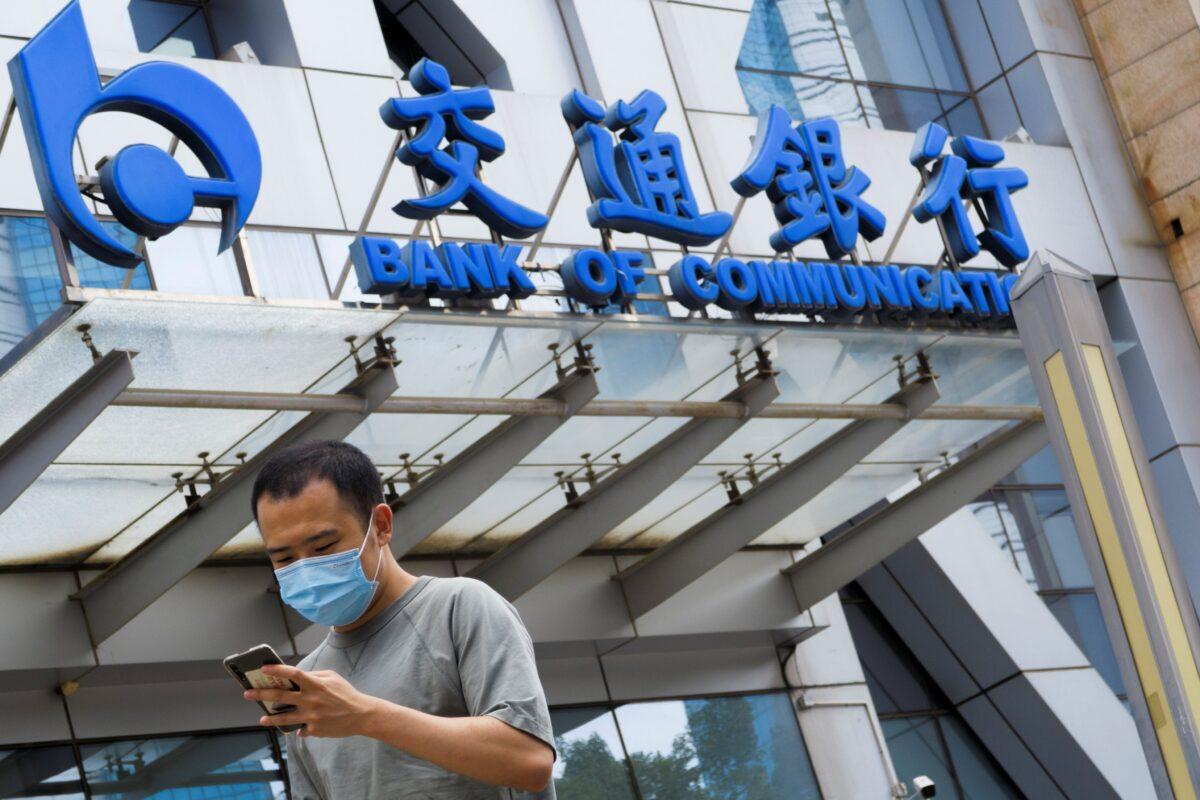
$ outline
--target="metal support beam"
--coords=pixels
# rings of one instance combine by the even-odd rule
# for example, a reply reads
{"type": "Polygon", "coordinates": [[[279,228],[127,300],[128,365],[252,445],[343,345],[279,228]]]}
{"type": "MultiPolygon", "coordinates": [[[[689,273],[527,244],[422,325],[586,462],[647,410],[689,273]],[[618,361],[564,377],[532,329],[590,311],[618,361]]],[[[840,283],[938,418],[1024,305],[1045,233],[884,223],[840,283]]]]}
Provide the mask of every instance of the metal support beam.
{"type": "MultiPolygon", "coordinates": [[[[357,398],[334,394],[271,392],[233,392],[198,390],[138,388],[125,391],[112,404],[122,406],[225,409],[238,410],[336,411],[356,409],[360,402],[357,398]]],[[[566,413],[564,401],[550,397],[526,398],[444,397],[431,396],[409,397],[390,397],[375,413],[413,414],[536,416],[561,417],[566,413]]],[[[637,417],[740,418],[744,412],[742,404],[732,401],[594,400],[576,412],[578,416],[637,417]]],[[[911,413],[905,406],[894,403],[814,403],[776,403],[762,410],[757,416],[764,419],[879,419],[906,420],[911,413]]],[[[921,419],[952,420],[1008,420],[1039,421],[1044,417],[1039,406],[1023,405],[944,404],[940,403],[919,414],[921,419]]]]}
{"type": "Polygon", "coordinates": [[[562,414],[555,416],[512,416],[444,465],[432,471],[393,504],[394,512],[392,550],[399,559],[463,510],[599,393],[592,363],[582,358],[571,371],[562,373],[557,384],[539,397],[562,404],[562,414]]]}
{"type": "Polygon", "coordinates": [[[761,367],[723,400],[742,403],[744,413],[737,419],[692,419],[632,461],[618,468],[587,491],[473,569],[469,576],[485,581],[510,601],[523,594],[568,561],[581,553],[660,494],[711,451],[769,404],[779,393],[773,372],[761,367]]]}
{"type": "Polygon", "coordinates": [[[902,420],[860,420],[845,427],[654,552],[618,575],[631,616],[640,617],[695,581],[811,500],[901,429],[913,418],[936,401],[940,394],[933,377],[925,377],[905,386],[888,402],[905,406],[910,412],[909,418],[902,420]]]}
{"type": "Polygon", "coordinates": [[[784,573],[791,581],[801,610],[810,608],[913,540],[992,486],[1031,457],[1049,442],[1045,425],[1039,422],[1024,422],[1000,432],[973,452],[893,503],[887,505],[786,569],[784,573]]]}
{"type": "Polygon", "coordinates": [[[111,403],[133,381],[132,359],[137,352],[114,349],[98,359],[85,372],[38,412],[0,446],[0,513],[7,509],[38,477],[111,403]]]}
{"type": "Polygon", "coordinates": [[[246,463],[222,477],[209,492],[71,597],[81,602],[94,645],[105,640],[140,613],[253,520],[250,499],[254,479],[264,462],[275,452],[287,446],[315,440],[345,438],[397,388],[391,352],[377,343],[375,356],[343,391],[363,398],[359,410],[309,414],[246,463]]]}

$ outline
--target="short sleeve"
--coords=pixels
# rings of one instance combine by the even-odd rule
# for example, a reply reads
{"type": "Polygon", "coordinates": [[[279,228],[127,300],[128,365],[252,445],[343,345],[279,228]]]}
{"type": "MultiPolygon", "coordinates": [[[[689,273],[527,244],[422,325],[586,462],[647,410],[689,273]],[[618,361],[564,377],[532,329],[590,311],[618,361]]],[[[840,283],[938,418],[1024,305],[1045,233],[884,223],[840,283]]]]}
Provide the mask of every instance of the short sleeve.
{"type": "Polygon", "coordinates": [[[462,689],[469,713],[474,716],[490,715],[544,742],[554,750],[554,739],[546,698],[537,673],[532,641],[515,608],[484,582],[468,578],[458,578],[461,587],[456,596],[451,624],[462,689]]]}
{"type": "Polygon", "coordinates": [[[287,767],[290,796],[294,800],[326,800],[325,796],[318,790],[310,772],[310,765],[303,744],[295,733],[289,733],[284,735],[285,744],[287,749],[287,767]]]}

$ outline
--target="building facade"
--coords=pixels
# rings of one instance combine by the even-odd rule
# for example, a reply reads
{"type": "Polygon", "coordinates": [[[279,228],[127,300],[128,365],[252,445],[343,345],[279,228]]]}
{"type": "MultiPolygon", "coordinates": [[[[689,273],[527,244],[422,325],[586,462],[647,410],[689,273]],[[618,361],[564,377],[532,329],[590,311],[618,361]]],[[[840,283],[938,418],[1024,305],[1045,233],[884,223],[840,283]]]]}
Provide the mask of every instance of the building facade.
{"type": "MultiPolygon", "coordinates": [[[[127,144],[145,142],[172,153],[189,175],[204,172],[200,158],[166,129],[122,109],[86,117],[71,152],[89,210],[115,240],[144,257],[135,269],[116,268],[62,241],[39,191],[29,147],[9,102],[0,157],[0,437],[14,442],[83,375],[117,360],[133,374],[0,512],[0,797],[287,797],[285,737],[262,728],[219,661],[260,641],[298,659],[324,635],[282,605],[246,503],[236,504],[243,469],[310,422],[363,448],[380,467],[406,541],[396,553],[414,573],[483,576],[512,598],[533,636],[559,742],[554,782],[559,798],[901,798],[927,775],[943,797],[1154,797],[1163,780],[1133,721],[1128,683],[1101,614],[1107,588],[1095,584],[1074,524],[1063,471],[1048,446],[1020,432],[1042,419],[1020,337],[1010,319],[996,313],[918,316],[859,306],[838,310],[687,308],[673,289],[671,267],[685,258],[833,262],[820,239],[773,248],[779,222],[766,195],[743,197],[733,185],[763,133],[755,119],[776,105],[797,121],[836,119],[846,162],[871,177],[863,194],[888,225],[838,262],[950,271],[944,228],[910,217],[926,177],[908,160],[919,130],[934,121],[952,136],[994,140],[1029,180],[1011,199],[1029,246],[1087,269],[1097,289],[1191,594],[1199,594],[1200,426],[1192,412],[1200,368],[1180,245],[1162,243],[1159,206],[1191,190],[1151,184],[1142,133],[1163,121],[1130,117],[1121,76],[1139,54],[1112,54],[1103,19],[1138,3],[1052,0],[240,0],[83,0],[80,5],[102,82],[149,60],[182,64],[217,83],[244,112],[261,149],[262,187],[236,247],[219,252],[221,212],[200,206],[178,230],[149,239],[120,226],[91,176],[127,144]],[[590,193],[562,107],[573,89],[608,106],[650,89],[666,102],[657,130],[673,133],[699,211],[731,213],[729,234],[697,246],[589,225],[590,193]],[[394,156],[403,139],[380,119],[381,104],[422,94],[409,79],[422,57],[444,64],[455,86],[488,86],[496,109],[482,124],[504,136],[504,154],[481,165],[483,182],[550,221],[519,242],[457,206],[427,221],[401,216],[392,206],[431,193],[429,181],[394,156]],[[479,299],[367,293],[349,246],[360,238],[521,247],[533,294],[479,299]],[[997,472],[850,574],[808,568],[818,554],[923,499],[960,467],[990,457],[997,472]],[[580,304],[562,265],[584,249],[644,254],[636,298],[580,304]],[[1027,451],[1009,464],[994,455],[1017,435],[1027,451]]],[[[62,0],[35,0],[0,8],[0,55],[7,63],[62,10],[62,0]]],[[[1004,261],[985,249],[967,265],[1004,275],[1004,261]]],[[[1198,24],[1179,10],[1179,47],[1198,24]]]]}

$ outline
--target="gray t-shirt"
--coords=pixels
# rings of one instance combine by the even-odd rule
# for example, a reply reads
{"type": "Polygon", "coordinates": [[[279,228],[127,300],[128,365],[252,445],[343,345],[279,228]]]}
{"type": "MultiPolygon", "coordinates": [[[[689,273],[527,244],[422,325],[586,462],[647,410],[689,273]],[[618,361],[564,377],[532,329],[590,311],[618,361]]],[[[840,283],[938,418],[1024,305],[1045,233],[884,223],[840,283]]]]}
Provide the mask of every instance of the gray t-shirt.
{"type": "MultiPolygon", "coordinates": [[[[358,691],[431,714],[449,717],[490,715],[555,747],[546,700],[536,670],[532,641],[513,606],[487,585],[475,579],[422,577],[392,604],[360,628],[346,633],[332,632],[299,666],[306,670],[332,670],[345,677],[358,691]]],[[[380,800],[393,798],[430,800],[554,800],[553,782],[542,792],[533,794],[499,788],[456,774],[369,737],[325,738],[287,736],[290,787],[295,800],[380,800]]]]}

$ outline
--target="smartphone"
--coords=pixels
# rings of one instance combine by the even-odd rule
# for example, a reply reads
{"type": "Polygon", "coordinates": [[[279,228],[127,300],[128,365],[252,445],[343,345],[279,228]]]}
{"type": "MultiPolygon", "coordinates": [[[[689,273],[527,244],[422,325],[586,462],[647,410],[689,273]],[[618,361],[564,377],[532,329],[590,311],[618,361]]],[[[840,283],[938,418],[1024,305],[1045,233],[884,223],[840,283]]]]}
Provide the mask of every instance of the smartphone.
{"type": "MultiPolygon", "coordinates": [[[[244,689],[263,689],[268,688],[298,691],[299,687],[289,679],[267,675],[260,669],[264,664],[282,664],[283,662],[274,650],[267,644],[260,644],[244,652],[231,655],[223,660],[224,667],[244,689]]],[[[258,704],[268,716],[286,712],[296,709],[294,705],[273,702],[265,703],[260,701],[258,704]]],[[[277,725],[281,731],[292,732],[302,728],[303,724],[277,725]]]]}

